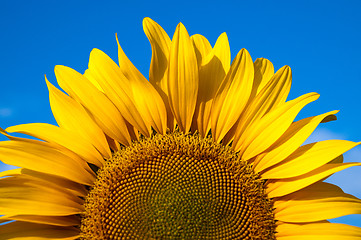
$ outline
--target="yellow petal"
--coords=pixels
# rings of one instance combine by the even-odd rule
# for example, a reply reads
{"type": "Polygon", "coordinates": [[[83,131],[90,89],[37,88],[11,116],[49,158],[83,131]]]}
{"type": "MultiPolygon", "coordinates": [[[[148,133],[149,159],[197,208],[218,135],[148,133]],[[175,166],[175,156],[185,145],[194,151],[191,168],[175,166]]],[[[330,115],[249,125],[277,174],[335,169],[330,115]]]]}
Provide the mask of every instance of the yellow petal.
{"type": "Polygon", "coordinates": [[[253,63],[251,58],[247,50],[242,49],[233,61],[231,67],[219,88],[213,101],[211,117],[212,137],[219,143],[225,135],[237,121],[244,109],[247,103],[252,90],[254,74],[253,63]]]}
{"type": "Polygon", "coordinates": [[[116,35],[116,39],[118,47],[118,54],[119,68],[120,70],[127,79],[131,81],[131,82],[136,81],[144,82],[144,84],[146,84],[145,82],[148,82],[145,78],[140,72],[133,64],[126,55],[120,45],[117,34],[116,35]]]}
{"type": "Polygon", "coordinates": [[[85,77],[100,91],[104,93],[104,91],[100,85],[99,84],[92,72],[87,69],[87,71],[86,69],[83,75],[85,77]]]}
{"type": "Polygon", "coordinates": [[[165,134],[167,127],[167,113],[165,105],[162,99],[158,93],[149,82],[146,81],[147,85],[140,82],[132,84],[133,91],[134,101],[141,114],[144,121],[149,125],[157,132],[161,134],[165,134]]]}
{"type": "Polygon", "coordinates": [[[292,123],[295,118],[302,108],[309,103],[316,100],[319,96],[318,94],[314,93],[310,93],[302,96],[296,99],[289,101],[275,109],[267,114],[256,123],[252,126],[247,129],[244,134],[245,136],[243,142],[238,142],[234,147],[237,152],[239,150],[242,155],[242,159],[247,160],[253,157],[262,152],[272,145],[275,141],[281,137],[292,123]],[[241,146],[238,144],[242,144],[241,146]]]}
{"type": "Polygon", "coordinates": [[[19,240],[47,240],[51,239],[56,240],[69,240],[78,239],[80,231],[74,227],[64,227],[33,223],[21,222],[14,222],[3,225],[0,225],[0,239],[19,240]]]}
{"type": "Polygon", "coordinates": [[[238,149],[240,145],[240,142],[244,141],[243,136],[248,137],[244,133],[244,131],[255,123],[270,111],[276,108],[279,104],[283,104],[287,97],[290,90],[292,76],[291,74],[291,70],[288,66],[284,66],[276,72],[270,80],[265,86],[252,100],[248,105],[247,108],[239,120],[238,125],[235,131],[234,136],[233,146],[237,146],[238,149]]]}
{"type": "Polygon", "coordinates": [[[170,107],[179,127],[181,131],[188,132],[190,128],[197,100],[198,86],[198,69],[196,57],[194,50],[194,48],[187,31],[184,26],[180,23],[177,27],[172,41],[169,60],[168,85],[168,92],[170,107]]]}
{"type": "Polygon", "coordinates": [[[102,155],[106,158],[111,158],[111,153],[107,142],[103,132],[88,114],[81,104],[77,102],[73,99],[62,92],[58,89],[54,87],[51,83],[46,80],[47,85],[49,90],[49,95],[51,108],[54,116],[59,126],[63,128],[71,131],[77,134],[93,144],[102,155]]]}
{"type": "Polygon", "coordinates": [[[10,127],[5,130],[10,133],[14,132],[23,133],[34,137],[48,142],[57,144],[70,150],[77,154],[81,157],[86,161],[94,164],[99,167],[103,166],[104,162],[103,158],[97,150],[88,142],[80,136],[72,132],[62,128],[60,128],[50,124],[40,123],[34,123],[30,124],[24,124],[10,127]]]}
{"type": "Polygon", "coordinates": [[[150,66],[149,79],[150,83],[154,86],[162,98],[164,103],[167,110],[167,125],[169,129],[173,130],[175,126],[175,120],[170,107],[168,96],[168,66],[169,56],[171,41],[169,37],[162,27],[160,26],[150,18],[144,18],[143,23],[143,27],[144,31],[150,42],[152,49],[152,57],[150,66]]]}
{"type": "Polygon", "coordinates": [[[123,73],[130,81],[132,87],[133,93],[133,99],[143,118],[145,122],[151,125],[158,133],[165,134],[167,126],[167,117],[166,108],[164,103],[161,97],[157,91],[152,85],[138,70],[131,62],[127,57],[123,51],[121,47],[117,37],[118,50],[119,64],[120,68],[123,73]]]}
{"type": "Polygon", "coordinates": [[[273,65],[269,60],[262,58],[258,58],[254,63],[254,72],[255,70],[254,77],[254,81],[252,91],[252,96],[256,96],[267,84],[271,79],[274,74],[274,69],[273,65]]]}
{"type": "MultiPolygon", "coordinates": [[[[114,104],[124,118],[144,135],[149,137],[151,133],[151,125],[158,131],[164,131],[159,129],[166,128],[166,112],[163,101],[157,92],[147,80],[142,76],[143,79],[134,79],[134,77],[138,77],[142,74],[130,73],[126,73],[130,79],[129,80],[113,60],[103,52],[94,48],[90,55],[88,72],[89,71],[98,82],[108,97],[114,104]],[[144,99],[148,99],[147,103],[144,99]]],[[[128,60],[128,66],[130,61],[128,60]]]]}
{"type": "Polygon", "coordinates": [[[344,158],[343,155],[340,155],[328,163],[329,164],[339,163],[343,163],[344,162],[344,158]]]}
{"type": "MultiPolygon", "coordinates": [[[[277,205],[280,206],[283,204],[288,205],[286,202],[288,201],[307,200],[316,200],[326,198],[333,199],[331,198],[336,198],[340,196],[344,196],[345,194],[341,188],[333,184],[325,182],[317,182],[301,190],[280,198],[275,199],[277,205]]],[[[361,200],[351,195],[347,194],[345,195],[349,196],[351,200],[357,202],[361,202],[361,200]]]]}
{"type": "Polygon", "coordinates": [[[10,177],[6,178],[0,179],[0,213],[7,215],[39,215],[62,216],[78,214],[84,211],[83,202],[81,199],[62,188],[55,188],[51,186],[44,185],[39,181],[32,181],[25,178],[17,177],[10,177]]]}
{"type": "Polygon", "coordinates": [[[194,117],[193,130],[198,130],[201,136],[206,136],[211,127],[211,110],[213,99],[215,95],[217,90],[229,69],[230,65],[230,50],[227,36],[224,32],[218,39],[214,47],[210,53],[204,57],[201,65],[199,69],[199,85],[198,98],[194,117]]]}
{"type": "Polygon", "coordinates": [[[298,224],[291,224],[283,223],[278,226],[276,230],[277,231],[276,236],[277,240],[359,240],[361,237],[361,228],[344,224],[334,223],[320,223],[298,224]]]}
{"type": "Polygon", "coordinates": [[[71,226],[76,226],[80,224],[80,220],[79,216],[75,215],[67,216],[47,216],[27,215],[11,215],[7,216],[4,216],[0,217],[0,223],[1,223],[14,220],[18,220],[18,221],[34,223],[45,224],[57,226],[66,226],[64,227],[71,226]]]}
{"type": "Polygon", "coordinates": [[[336,114],[339,111],[333,111],[313,117],[306,118],[293,123],[291,125],[283,135],[265,152],[257,156],[254,164],[254,168],[255,172],[259,172],[282,161],[298,148],[311,134],[315,130],[319,123],[328,116],[336,114]]]}
{"type": "MultiPolygon", "coordinates": [[[[212,65],[218,69],[214,70],[216,69],[207,69],[210,71],[214,71],[214,74],[219,74],[218,78],[219,78],[223,79],[230,68],[231,59],[231,55],[229,43],[228,38],[226,33],[222,33],[218,38],[213,48],[209,54],[207,54],[205,58],[202,59],[202,66],[211,65],[212,65]]],[[[213,90],[215,94],[215,92],[217,90],[213,90]]]]}
{"type": "Polygon", "coordinates": [[[0,173],[0,177],[11,176],[16,176],[33,181],[43,181],[45,186],[46,185],[51,186],[55,188],[59,186],[60,186],[68,191],[72,192],[75,196],[85,197],[88,193],[84,185],[77,183],[65,178],[49,174],[47,174],[27,169],[22,168],[18,168],[16,169],[9,170],[1,172],[0,173]]]}
{"type": "Polygon", "coordinates": [[[299,190],[308,186],[329,176],[335,173],[350,167],[357,166],[361,166],[361,163],[334,163],[330,164],[327,164],[307,173],[296,177],[283,179],[271,179],[267,181],[267,187],[266,192],[269,198],[280,197],[291,193],[299,190]]]}
{"type": "Polygon", "coordinates": [[[275,213],[275,219],[285,222],[293,222],[297,223],[306,222],[310,222],[334,218],[351,214],[361,214],[361,200],[351,195],[343,193],[341,189],[334,185],[322,182],[318,182],[308,187],[274,201],[275,213]]]}
{"type": "Polygon", "coordinates": [[[192,40],[196,55],[198,66],[200,67],[202,63],[202,59],[210,53],[212,49],[211,45],[207,39],[203,36],[199,34],[196,34],[191,36],[191,40],[192,40]]]}
{"type": "MultiPolygon", "coordinates": [[[[34,156],[39,154],[38,150],[43,151],[50,151],[50,152],[54,151],[61,154],[61,156],[65,156],[67,159],[71,159],[71,164],[75,164],[78,167],[82,168],[87,174],[86,177],[90,172],[90,176],[89,182],[96,176],[94,172],[90,167],[86,161],[73,152],[65,148],[61,148],[55,144],[42,141],[24,138],[16,137],[11,136],[6,133],[7,137],[13,141],[0,142],[0,146],[4,146],[15,149],[20,151],[20,152],[25,150],[18,146],[26,145],[23,146],[29,146],[34,148],[33,151],[34,156]]],[[[14,172],[12,173],[16,175],[18,173],[14,172]]],[[[18,171],[21,169],[13,169],[18,171]]],[[[24,168],[20,171],[25,170],[24,168]]],[[[15,165],[14,163],[10,165],[15,165]]],[[[22,165],[17,165],[20,166],[22,165]]]]}
{"type": "Polygon", "coordinates": [[[73,181],[87,185],[92,185],[95,179],[94,175],[90,173],[91,170],[85,162],[80,162],[65,155],[59,151],[44,144],[36,144],[31,142],[13,141],[4,141],[0,143],[0,160],[7,164],[30,169],[36,171],[55,175],[67,178],[73,181]]]}
{"type": "Polygon", "coordinates": [[[360,144],[354,142],[343,140],[328,140],[305,145],[299,148],[282,162],[264,172],[261,177],[264,179],[279,179],[295,177],[307,173],[324,165],[343,153],[360,144]]]}
{"type": "Polygon", "coordinates": [[[171,41],[169,37],[162,27],[156,23],[156,22],[149,18],[144,18],[143,23],[143,27],[144,31],[150,42],[152,49],[152,57],[150,67],[149,80],[153,85],[158,86],[162,89],[164,93],[168,93],[166,80],[167,78],[166,74],[166,70],[168,67],[168,63],[171,41]]]}
{"type": "Polygon", "coordinates": [[[111,137],[126,145],[132,143],[124,121],[118,110],[110,100],[83,76],[83,75],[68,67],[58,65],[55,68],[55,74],[60,87],[65,90],[68,94],[83,105],[93,116],[97,123],[106,134],[111,137]]]}
{"type": "Polygon", "coordinates": [[[21,172],[22,168],[14,168],[16,169],[12,169],[0,172],[0,178],[7,176],[13,176],[21,174],[21,172]]]}
{"type": "Polygon", "coordinates": [[[130,82],[124,75],[116,63],[112,59],[99,49],[93,49],[90,54],[89,62],[87,71],[93,76],[102,88],[107,96],[117,108],[120,112],[120,113],[128,122],[134,126],[146,136],[150,136],[150,126],[145,123],[143,119],[134,102],[134,100],[131,85],[130,87],[130,82]]]}

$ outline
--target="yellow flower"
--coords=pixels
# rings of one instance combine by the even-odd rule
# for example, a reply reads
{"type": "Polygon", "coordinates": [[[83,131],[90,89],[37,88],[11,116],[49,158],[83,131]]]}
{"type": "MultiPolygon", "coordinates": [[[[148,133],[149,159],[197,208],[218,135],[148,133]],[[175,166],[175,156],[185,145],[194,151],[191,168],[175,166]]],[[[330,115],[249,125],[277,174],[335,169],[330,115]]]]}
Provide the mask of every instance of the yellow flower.
{"type": "Polygon", "coordinates": [[[205,37],[198,35],[189,36],[181,22],[177,27],[172,40],[158,24],[147,17],[142,24],[153,51],[148,81],[135,67],[126,56],[118,43],[119,66],[101,51],[95,48],[90,54],[89,67],[83,75],[66,66],[55,66],[55,74],[59,85],[67,95],[47,81],[52,111],[59,126],[37,123],[14,126],[0,131],[11,140],[0,142],[0,160],[20,168],[0,173],[0,223],[0,239],[275,239],[279,240],[324,239],[361,239],[361,228],[342,224],[330,223],[326,220],[349,214],[361,214],[361,200],[344,192],[336,186],[322,181],[332,174],[360,163],[343,163],[342,154],[360,143],[342,140],[330,140],[302,145],[320,123],[335,120],[334,111],[296,121],[295,118],[304,106],[318,98],[318,93],[311,93],[286,101],[291,85],[291,69],[286,65],[274,73],[272,62],[261,58],[253,62],[247,50],[242,49],[231,63],[230,48],[226,34],[221,34],[213,48],[205,37]],[[15,137],[10,133],[24,133],[39,140],[15,137]]]}

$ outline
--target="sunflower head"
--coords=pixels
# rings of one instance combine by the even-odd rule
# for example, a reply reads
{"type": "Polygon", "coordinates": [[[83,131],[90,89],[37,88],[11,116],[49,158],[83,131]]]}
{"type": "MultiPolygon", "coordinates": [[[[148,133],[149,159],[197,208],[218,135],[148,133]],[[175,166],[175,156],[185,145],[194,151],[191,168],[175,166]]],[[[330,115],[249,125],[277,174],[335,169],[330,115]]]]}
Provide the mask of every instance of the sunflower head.
{"type": "Polygon", "coordinates": [[[172,38],[153,20],[144,18],[143,27],[153,49],[148,81],[126,56],[118,41],[118,65],[101,50],[95,49],[91,52],[88,68],[83,74],[64,66],[55,66],[55,74],[59,85],[65,92],[59,90],[48,81],[50,104],[58,126],[41,123],[17,125],[0,131],[10,139],[0,143],[0,160],[20,168],[0,173],[0,223],[0,239],[220,239],[275,239],[279,240],[308,239],[361,239],[361,228],[342,224],[330,223],[326,220],[344,215],[361,213],[361,200],[344,192],[336,186],[322,181],[334,173],[361,163],[343,163],[342,154],[359,144],[351,141],[329,140],[302,145],[320,123],[334,120],[337,110],[295,121],[296,117],[303,107],[317,99],[318,93],[309,93],[292,100],[287,99],[291,84],[291,69],[285,66],[276,71],[269,60],[260,58],[253,61],[247,50],[242,49],[231,62],[229,42],[225,33],[221,34],[213,47],[204,36],[198,34],[190,36],[182,23],[178,25],[172,38]],[[30,135],[36,140],[11,136],[14,132],[30,135]]]}

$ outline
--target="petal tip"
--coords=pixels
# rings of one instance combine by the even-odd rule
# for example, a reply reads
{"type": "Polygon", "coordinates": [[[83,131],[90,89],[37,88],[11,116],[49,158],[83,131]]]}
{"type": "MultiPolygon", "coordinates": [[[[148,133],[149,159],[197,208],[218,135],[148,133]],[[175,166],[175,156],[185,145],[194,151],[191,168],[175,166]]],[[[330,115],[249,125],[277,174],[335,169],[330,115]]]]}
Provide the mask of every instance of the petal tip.
{"type": "Polygon", "coordinates": [[[155,21],[150,18],[150,17],[147,17],[143,18],[143,25],[146,24],[154,22],[155,21]]]}
{"type": "Polygon", "coordinates": [[[220,34],[219,39],[223,39],[228,41],[228,36],[226,32],[222,32],[224,33],[220,34]]]}

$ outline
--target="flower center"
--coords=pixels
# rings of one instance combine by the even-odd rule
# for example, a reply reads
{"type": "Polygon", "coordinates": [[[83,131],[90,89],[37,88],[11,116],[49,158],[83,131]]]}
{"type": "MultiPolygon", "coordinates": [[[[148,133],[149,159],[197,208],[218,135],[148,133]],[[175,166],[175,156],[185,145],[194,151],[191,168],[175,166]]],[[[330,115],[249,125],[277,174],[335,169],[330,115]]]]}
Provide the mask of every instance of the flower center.
{"type": "Polygon", "coordinates": [[[85,213],[82,219],[81,230],[84,239],[275,239],[275,223],[272,203],[264,193],[264,183],[253,171],[247,163],[238,159],[237,154],[228,147],[215,143],[210,138],[203,139],[196,134],[188,135],[176,132],[171,134],[155,136],[141,141],[114,154],[104,167],[98,171],[98,177],[93,188],[86,198],[85,213]]]}

